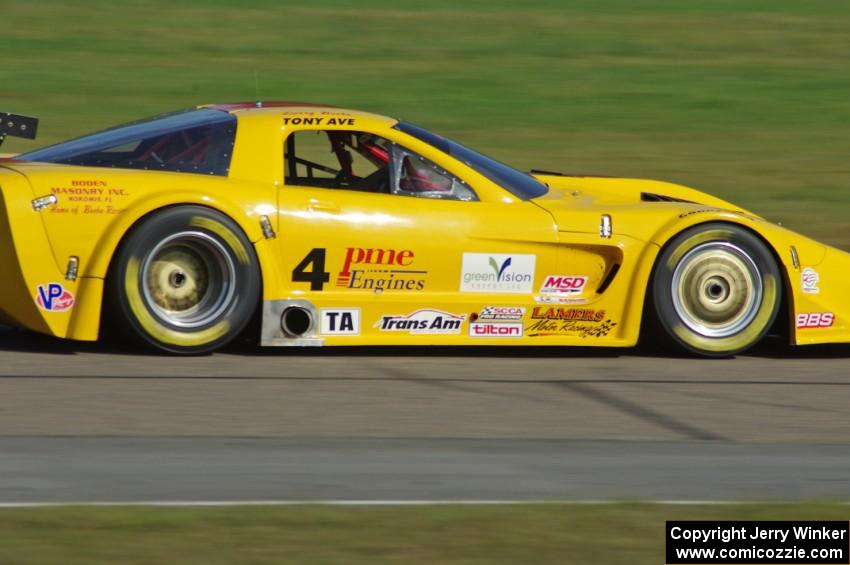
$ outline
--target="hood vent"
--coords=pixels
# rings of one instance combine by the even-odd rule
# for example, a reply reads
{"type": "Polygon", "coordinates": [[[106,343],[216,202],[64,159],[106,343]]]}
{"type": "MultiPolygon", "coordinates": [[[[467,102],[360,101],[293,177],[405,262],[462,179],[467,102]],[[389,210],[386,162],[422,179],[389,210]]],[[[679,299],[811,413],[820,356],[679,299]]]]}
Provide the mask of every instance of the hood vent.
{"type": "Polygon", "coordinates": [[[616,178],[610,175],[594,174],[566,173],[549,171],[545,170],[535,169],[530,169],[529,174],[535,175],[558,176],[562,177],[581,178],[616,178]]]}
{"type": "Polygon", "coordinates": [[[640,196],[642,202],[673,202],[695,204],[697,203],[688,200],[664,195],[653,193],[645,192],[641,192],[640,196]]]}

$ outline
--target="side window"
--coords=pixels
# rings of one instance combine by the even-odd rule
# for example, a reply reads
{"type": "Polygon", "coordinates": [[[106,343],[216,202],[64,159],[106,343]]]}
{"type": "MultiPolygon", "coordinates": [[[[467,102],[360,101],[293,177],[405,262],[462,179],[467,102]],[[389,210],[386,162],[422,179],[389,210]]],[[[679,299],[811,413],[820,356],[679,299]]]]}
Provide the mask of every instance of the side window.
{"type": "Polygon", "coordinates": [[[365,132],[333,130],[300,131],[290,134],[286,140],[284,149],[285,181],[287,185],[343,189],[436,199],[477,200],[475,192],[464,182],[427,159],[388,140],[365,132]]]}
{"type": "Polygon", "coordinates": [[[238,119],[230,113],[203,108],[168,114],[119,126],[18,156],[24,160],[96,167],[151,170],[224,176],[228,175],[238,119]]]}
{"type": "Polygon", "coordinates": [[[285,184],[292,185],[343,189],[389,193],[388,140],[363,132],[328,130],[326,131],[301,131],[290,134],[286,141],[284,154],[285,172],[285,184]]]}
{"type": "Polygon", "coordinates": [[[429,198],[472,201],[478,199],[474,191],[463,181],[429,160],[398,145],[394,144],[392,148],[393,175],[392,184],[392,194],[429,198]]]}

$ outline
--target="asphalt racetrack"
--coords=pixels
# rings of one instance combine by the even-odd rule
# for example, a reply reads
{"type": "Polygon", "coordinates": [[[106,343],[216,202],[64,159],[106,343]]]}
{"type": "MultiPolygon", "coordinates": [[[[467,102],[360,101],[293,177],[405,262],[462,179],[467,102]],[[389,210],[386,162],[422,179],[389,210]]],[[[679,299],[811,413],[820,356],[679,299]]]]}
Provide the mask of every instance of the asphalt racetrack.
{"type": "Polygon", "coordinates": [[[181,358],[112,351],[104,345],[62,342],[26,333],[0,330],[0,503],[368,500],[389,501],[426,500],[792,500],[816,498],[850,500],[850,346],[791,349],[771,344],[733,360],[705,360],[657,356],[629,350],[469,348],[264,349],[242,346],[208,357],[181,358]]]}

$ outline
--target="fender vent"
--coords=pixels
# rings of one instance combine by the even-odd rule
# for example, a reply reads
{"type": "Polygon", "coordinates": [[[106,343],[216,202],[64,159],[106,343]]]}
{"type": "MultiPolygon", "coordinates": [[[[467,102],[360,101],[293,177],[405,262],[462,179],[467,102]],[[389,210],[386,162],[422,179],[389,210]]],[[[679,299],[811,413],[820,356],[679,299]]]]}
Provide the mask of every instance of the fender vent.
{"type": "Polygon", "coordinates": [[[642,202],[673,202],[695,204],[694,202],[684,199],[653,193],[645,192],[641,192],[640,197],[642,202]]]}
{"type": "Polygon", "coordinates": [[[613,281],[620,268],[620,263],[615,263],[611,268],[596,291],[598,295],[604,293],[613,281]]]}

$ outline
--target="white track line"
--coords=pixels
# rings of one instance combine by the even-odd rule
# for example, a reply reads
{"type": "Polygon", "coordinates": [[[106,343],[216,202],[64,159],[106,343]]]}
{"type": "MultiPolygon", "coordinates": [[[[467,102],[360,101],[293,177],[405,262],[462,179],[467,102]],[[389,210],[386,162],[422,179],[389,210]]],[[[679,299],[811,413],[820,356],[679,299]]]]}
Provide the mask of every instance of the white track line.
{"type": "MultiPolygon", "coordinates": [[[[94,502],[90,501],[66,502],[0,502],[0,509],[53,507],[66,506],[95,507],[114,507],[118,506],[139,507],[224,507],[247,506],[343,506],[349,507],[386,506],[422,506],[463,505],[476,506],[499,505],[603,505],[630,504],[669,505],[696,505],[793,504],[807,501],[710,500],[526,500],[244,500],[240,501],[112,501],[94,502]]],[[[850,501],[824,501],[834,504],[850,504],[850,501]]]]}

